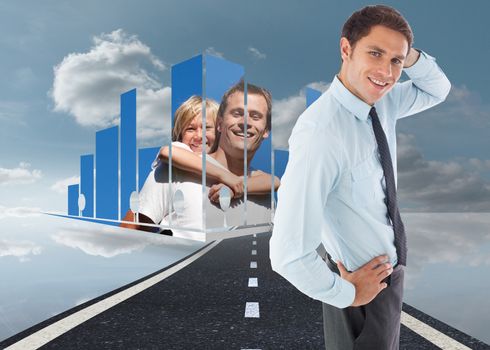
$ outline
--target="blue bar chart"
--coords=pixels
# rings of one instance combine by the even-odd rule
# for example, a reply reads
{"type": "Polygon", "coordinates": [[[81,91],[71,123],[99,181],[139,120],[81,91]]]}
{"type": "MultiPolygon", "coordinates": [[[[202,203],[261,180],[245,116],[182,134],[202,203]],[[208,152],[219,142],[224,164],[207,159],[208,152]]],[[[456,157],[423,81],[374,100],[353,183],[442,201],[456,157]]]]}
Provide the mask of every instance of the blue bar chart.
{"type": "MultiPolygon", "coordinates": [[[[152,168],[152,164],[158,154],[161,144],[155,147],[138,148],[137,131],[137,89],[132,89],[120,94],[120,124],[96,131],[95,138],[94,153],[80,155],[80,183],[68,186],[68,216],[99,223],[116,224],[122,220],[130,210],[135,211],[132,206],[136,197],[143,187],[152,168]]],[[[205,54],[196,56],[172,66],[171,83],[172,88],[171,101],[171,119],[166,119],[162,112],[161,124],[168,123],[172,129],[175,110],[193,96],[219,103],[228,90],[242,84],[243,108],[247,112],[247,84],[244,80],[245,69],[240,65],[221,58],[205,54]]],[[[205,168],[208,161],[203,161],[203,174],[197,177],[203,181],[196,182],[203,188],[199,198],[193,198],[194,203],[202,203],[202,231],[210,229],[215,231],[220,228],[256,225],[266,225],[270,220],[269,214],[253,221],[254,216],[245,214],[255,208],[270,208],[271,200],[270,195],[262,193],[262,198],[245,195],[245,201],[238,200],[232,216],[210,204],[207,196],[202,196],[209,185],[205,168]]],[[[247,157],[247,145],[242,146],[243,152],[244,166],[272,175],[274,170],[272,164],[272,140],[269,119],[266,134],[257,149],[247,157]]],[[[287,161],[287,150],[276,155],[276,164],[280,166],[276,175],[281,175],[287,161]]],[[[308,104],[315,98],[316,92],[312,90],[308,95],[308,104]]],[[[169,171],[164,182],[174,183],[170,176],[173,172],[169,171]]],[[[205,146],[201,156],[208,158],[205,146]]],[[[202,117],[204,131],[207,121],[202,117]]],[[[243,177],[249,177],[247,170],[243,177]]],[[[204,108],[201,115],[206,115],[204,108]]]]}

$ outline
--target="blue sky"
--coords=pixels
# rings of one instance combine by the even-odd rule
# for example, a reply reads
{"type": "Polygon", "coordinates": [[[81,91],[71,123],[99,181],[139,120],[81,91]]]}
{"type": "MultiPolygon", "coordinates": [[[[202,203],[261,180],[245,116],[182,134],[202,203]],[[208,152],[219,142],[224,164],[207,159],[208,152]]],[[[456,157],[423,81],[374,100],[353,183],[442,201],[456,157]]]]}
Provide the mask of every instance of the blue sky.
{"type": "MultiPolygon", "coordinates": [[[[66,210],[66,194],[56,190],[63,181],[78,175],[79,155],[94,152],[94,132],[116,121],[119,104],[115,90],[137,87],[141,114],[140,145],[159,146],[166,131],[154,112],[168,107],[170,66],[204,51],[214,53],[244,66],[249,81],[270,88],[274,98],[275,146],[284,147],[291,127],[304,106],[303,90],[307,85],[325,88],[339,68],[339,32],[344,21],[352,12],[369,3],[362,1],[138,1],[89,1],[68,3],[59,1],[0,2],[0,69],[2,80],[0,91],[0,217],[29,214],[39,208],[43,210],[66,210]]],[[[411,24],[415,35],[415,45],[435,57],[452,82],[453,89],[445,104],[399,123],[399,186],[403,209],[418,211],[490,211],[490,96],[488,58],[490,54],[490,35],[486,25],[490,4],[482,0],[467,2],[403,1],[386,1],[402,12],[411,24]]]]}

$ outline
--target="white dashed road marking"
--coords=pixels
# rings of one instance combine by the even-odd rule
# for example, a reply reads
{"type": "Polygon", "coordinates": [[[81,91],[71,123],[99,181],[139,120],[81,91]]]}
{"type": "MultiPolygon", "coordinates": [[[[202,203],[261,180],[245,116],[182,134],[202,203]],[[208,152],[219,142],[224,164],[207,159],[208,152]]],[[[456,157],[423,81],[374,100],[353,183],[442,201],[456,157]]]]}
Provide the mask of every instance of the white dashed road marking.
{"type": "Polygon", "coordinates": [[[256,269],[257,267],[257,262],[253,261],[251,261],[250,266],[250,268],[252,268],[256,269]]]}
{"type": "Polygon", "coordinates": [[[250,277],[248,283],[248,287],[258,287],[258,278],[254,278],[250,277]]]}
{"type": "Polygon", "coordinates": [[[258,243],[255,241],[253,241],[252,244],[255,245],[258,243]]]}
{"type": "Polygon", "coordinates": [[[259,307],[259,303],[257,302],[246,302],[245,314],[244,317],[249,318],[260,318],[259,307]]]}
{"type": "Polygon", "coordinates": [[[251,254],[253,255],[257,255],[257,250],[252,250],[251,254]]]}

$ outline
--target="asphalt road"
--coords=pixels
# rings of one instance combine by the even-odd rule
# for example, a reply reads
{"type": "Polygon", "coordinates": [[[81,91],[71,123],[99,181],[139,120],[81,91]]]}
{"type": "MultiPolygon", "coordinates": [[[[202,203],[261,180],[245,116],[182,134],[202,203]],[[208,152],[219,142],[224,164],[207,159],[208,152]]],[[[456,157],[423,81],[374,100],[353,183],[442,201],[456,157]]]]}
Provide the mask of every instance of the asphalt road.
{"type": "MultiPolygon", "coordinates": [[[[44,345],[41,349],[281,349],[324,349],[321,303],[303,295],[279,275],[272,271],[269,260],[269,244],[270,234],[260,234],[256,237],[248,236],[225,240],[192,263],[155,285],[101,313],[44,345]],[[258,303],[258,315],[255,308],[250,309],[252,317],[245,317],[247,303],[258,303]],[[249,287],[249,278],[257,278],[258,287],[249,287]],[[257,262],[257,268],[251,268],[251,261],[257,262]]],[[[487,345],[444,324],[405,304],[404,311],[472,349],[490,349],[487,345]]],[[[402,324],[400,344],[400,349],[440,349],[438,347],[402,324]]],[[[43,327],[108,296],[105,295],[46,321],[0,343],[2,349],[43,327]]]]}

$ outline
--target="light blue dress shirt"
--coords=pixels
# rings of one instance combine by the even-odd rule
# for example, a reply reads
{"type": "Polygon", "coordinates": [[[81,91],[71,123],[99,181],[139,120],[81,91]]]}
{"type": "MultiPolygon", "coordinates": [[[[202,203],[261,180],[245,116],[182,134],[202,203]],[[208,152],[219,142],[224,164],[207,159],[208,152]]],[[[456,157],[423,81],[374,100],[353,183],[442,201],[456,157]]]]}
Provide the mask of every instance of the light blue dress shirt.
{"type": "MultiPolygon", "coordinates": [[[[328,90],[313,103],[298,119],[289,139],[289,160],[278,193],[278,204],[274,219],[274,227],[270,245],[270,257],[273,270],[279,273],[304,293],[313,298],[340,308],[351,305],[355,296],[355,286],[331,271],[315,250],[321,242],[335,261],[340,260],[348,270],[354,271],[375,257],[386,254],[394,266],[397,261],[393,230],[390,224],[385,203],[384,178],[369,114],[371,107],[354,95],[335,77],[328,90]]],[[[398,119],[417,113],[444,101],[450,89],[450,83],[433,58],[422,51],[419,59],[412,67],[404,69],[410,80],[395,85],[390,92],[374,104],[387,138],[396,175],[396,143],[395,124],[398,119]]]]}

